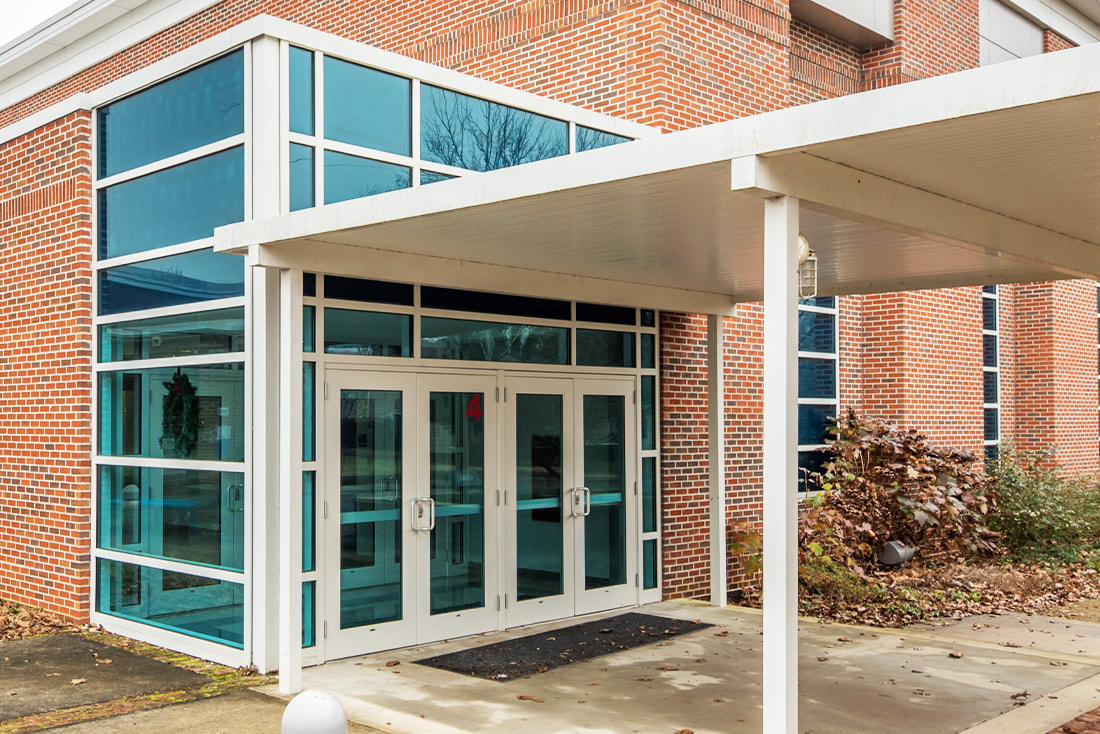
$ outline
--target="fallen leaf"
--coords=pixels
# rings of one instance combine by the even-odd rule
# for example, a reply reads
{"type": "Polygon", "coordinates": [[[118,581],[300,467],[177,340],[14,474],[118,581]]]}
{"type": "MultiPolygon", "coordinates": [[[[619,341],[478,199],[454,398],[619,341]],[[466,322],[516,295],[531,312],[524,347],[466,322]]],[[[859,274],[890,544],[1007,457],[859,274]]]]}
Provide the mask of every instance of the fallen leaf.
{"type": "Polygon", "coordinates": [[[1049,665],[1054,666],[1066,666],[1067,664],[1066,662],[1062,661],[1050,661],[1049,665]]]}
{"type": "Polygon", "coordinates": [[[715,633],[714,632],[714,636],[722,637],[726,637],[729,633],[728,630],[722,630],[715,633]]]}
{"type": "Polygon", "coordinates": [[[677,730],[673,733],[676,734],[694,734],[694,731],[690,729],[686,728],[685,729],[677,730]]]}
{"type": "Polygon", "coordinates": [[[545,700],[537,698],[527,695],[518,695],[517,698],[519,700],[536,702],[541,703],[545,700]]]}
{"type": "Polygon", "coordinates": [[[842,642],[849,642],[853,641],[850,638],[846,637],[841,637],[837,638],[837,641],[842,642]]]}
{"type": "Polygon", "coordinates": [[[45,678],[46,677],[53,677],[60,676],[60,673],[55,672],[55,673],[46,674],[45,678]]]}
{"type": "Polygon", "coordinates": [[[949,657],[957,659],[964,657],[963,653],[956,651],[951,651],[948,653],[949,657]]]}
{"type": "Polygon", "coordinates": [[[824,656],[820,656],[816,658],[819,662],[823,662],[828,661],[829,658],[824,656]]]}
{"type": "Polygon", "coordinates": [[[601,633],[611,633],[613,630],[610,628],[603,628],[598,631],[601,633]]]}
{"type": "Polygon", "coordinates": [[[74,686],[85,683],[87,679],[85,678],[76,678],[71,680],[71,685],[74,686]]]}
{"type": "Polygon", "coordinates": [[[396,666],[400,664],[400,660],[390,660],[385,663],[386,668],[387,667],[392,667],[396,666]]]}
{"type": "Polygon", "coordinates": [[[1031,694],[1026,690],[1013,694],[1009,697],[1012,699],[1021,699],[1029,697],[1031,694]]]}
{"type": "Polygon", "coordinates": [[[645,677],[638,677],[634,679],[637,681],[646,682],[651,682],[653,678],[645,677]]]}
{"type": "Polygon", "coordinates": [[[97,664],[110,664],[114,661],[111,659],[103,659],[97,658],[97,664]]]}
{"type": "Polygon", "coordinates": [[[675,666],[661,666],[656,668],[657,670],[664,671],[677,671],[680,669],[675,666]]]}

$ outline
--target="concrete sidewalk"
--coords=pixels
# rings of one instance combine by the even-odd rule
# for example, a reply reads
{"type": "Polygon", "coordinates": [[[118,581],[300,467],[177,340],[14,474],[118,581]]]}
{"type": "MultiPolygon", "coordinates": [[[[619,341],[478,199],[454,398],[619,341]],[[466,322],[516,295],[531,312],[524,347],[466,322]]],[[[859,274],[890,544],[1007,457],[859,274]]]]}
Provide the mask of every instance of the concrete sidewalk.
{"type": "MultiPolygon", "coordinates": [[[[485,681],[414,664],[414,660],[568,624],[547,625],[333,662],[304,671],[303,687],[333,691],[342,701],[350,719],[398,734],[526,734],[672,732],[690,728],[697,734],[760,731],[761,663],[760,612],[737,608],[717,609],[697,602],[664,602],[643,608],[646,613],[701,620],[719,626],[510,682],[485,681]]],[[[956,733],[1042,734],[1100,705],[1100,625],[1050,618],[1008,615],[974,618],[941,626],[927,625],[900,631],[803,621],[800,627],[800,730],[805,734],[956,733]]]]}

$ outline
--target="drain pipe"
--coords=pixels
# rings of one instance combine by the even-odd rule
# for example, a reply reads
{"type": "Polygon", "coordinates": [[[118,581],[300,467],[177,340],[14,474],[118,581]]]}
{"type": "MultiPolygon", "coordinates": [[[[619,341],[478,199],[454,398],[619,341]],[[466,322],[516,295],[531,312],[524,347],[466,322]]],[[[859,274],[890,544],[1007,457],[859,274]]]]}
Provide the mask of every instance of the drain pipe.
{"type": "Polygon", "coordinates": [[[346,715],[342,706],[335,696],[325,691],[309,690],[298,694],[287,706],[282,717],[281,734],[347,734],[348,729],[346,715]]]}

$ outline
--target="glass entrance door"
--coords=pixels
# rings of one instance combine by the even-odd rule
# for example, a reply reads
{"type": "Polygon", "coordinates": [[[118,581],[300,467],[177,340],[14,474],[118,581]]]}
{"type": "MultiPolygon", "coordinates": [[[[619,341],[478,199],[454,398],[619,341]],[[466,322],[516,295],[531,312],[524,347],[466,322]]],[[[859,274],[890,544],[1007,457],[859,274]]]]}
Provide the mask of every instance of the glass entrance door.
{"type": "Polygon", "coordinates": [[[506,530],[510,548],[507,624],[512,626],[637,603],[635,568],[637,522],[634,492],[634,386],[631,380],[515,378],[507,382],[509,425],[505,485],[512,484],[511,522],[506,530]]]}

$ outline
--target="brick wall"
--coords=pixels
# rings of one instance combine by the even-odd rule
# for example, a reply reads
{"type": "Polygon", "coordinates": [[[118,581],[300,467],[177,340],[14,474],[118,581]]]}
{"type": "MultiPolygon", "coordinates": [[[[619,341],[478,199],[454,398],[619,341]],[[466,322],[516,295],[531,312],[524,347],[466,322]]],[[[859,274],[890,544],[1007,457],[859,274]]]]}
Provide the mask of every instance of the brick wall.
{"type": "Polygon", "coordinates": [[[1044,29],[1043,34],[1043,52],[1047,53],[1076,47],[1077,44],[1048,29],[1044,29]]]}
{"type": "Polygon", "coordinates": [[[822,31],[795,20],[790,25],[790,99],[792,104],[802,104],[845,95],[861,91],[861,72],[862,56],[857,48],[822,31]]]}
{"type": "Polygon", "coordinates": [[[978,0],[954,0],[948,3],[937,0],[898,0],[895,4],[894,42],[868,50],[863,57],[863,89],[872,89],[974,68],[979,65],[978,0]]]}
{"type": "Polygon", "coordinates": [[[0,598],[40,606],[79,619],[87,618],[89,573],[91,388],[91,168],[90,115],[78,112],[0,147],[0,289],[0,539],[0,598]]]}

